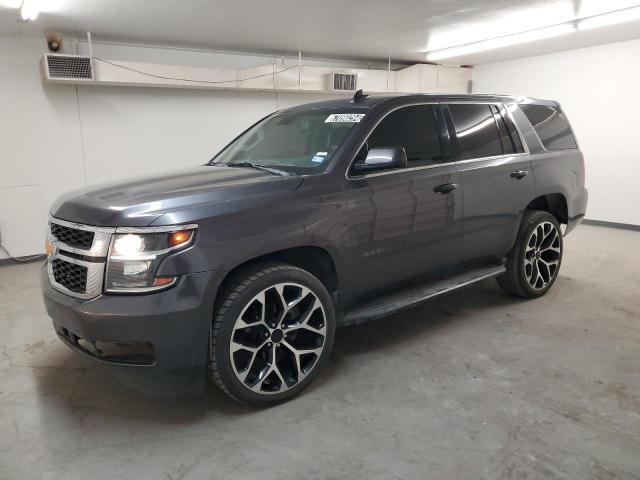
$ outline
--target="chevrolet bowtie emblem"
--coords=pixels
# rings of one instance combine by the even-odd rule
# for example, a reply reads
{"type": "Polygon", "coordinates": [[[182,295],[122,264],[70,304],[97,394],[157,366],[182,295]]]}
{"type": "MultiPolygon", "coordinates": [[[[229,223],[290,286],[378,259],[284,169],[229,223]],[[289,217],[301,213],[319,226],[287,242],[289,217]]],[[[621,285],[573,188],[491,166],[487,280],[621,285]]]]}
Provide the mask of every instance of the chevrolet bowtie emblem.
{"type": "Polygon", "coordinates": [[[45,254],[48,256],[46,257],[51,257],[55,254],[56,248],[54,245],[47,240],[46,242],[45,240],[45,254]]]}

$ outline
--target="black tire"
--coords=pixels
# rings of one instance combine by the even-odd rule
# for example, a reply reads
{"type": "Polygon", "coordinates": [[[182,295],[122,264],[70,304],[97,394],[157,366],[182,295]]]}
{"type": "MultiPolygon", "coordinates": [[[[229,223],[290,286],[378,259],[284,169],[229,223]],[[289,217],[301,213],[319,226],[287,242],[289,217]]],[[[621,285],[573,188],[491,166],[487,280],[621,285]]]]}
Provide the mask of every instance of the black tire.
{"type": "Polygon", "coordinates": [[[551,288],[557,277],[562,262],[563,242],[560,225],[555,217],[546,211],[527,210],[524,215],[515,245],[507,257],[506,273],[497,279],[499,284],[504,290],[513,295],[528,299],[537,298],[543,295],[551,288]],[[557,236],[551,241],[553,234],[548,224],[552,224],[557,236]],[[536,242],[541,238],[539,247],[531,247],[531,242],[536,242]],[[539,234],[549,228],[549,233],[542,235],[539,234]],[[543,242],[548,242],[551,246],[546,246],[543,242]],[[532,236],[537,232],[536,239],[532,236]],[[547,248],[542,252],[542,248],[547,248]]]}
{"type": "Polygon", "coordinates": [[[212,378],[215,384],[237,402],[258,406],[267,406],[284,402],[301,393],[316,377],[329,358],[335,334],[335,316],[333,303],[325,286],[312,274],[295,266],[279,263],[262,263],[245,270],[230,281],[222,292],[213,319],[210,350],[212,378]],[[293,297],[289,305],[298,304],[292,308],[289,315],[282,315],[289,297],[298,293],[299,297],[293,297]],[[294,321],[297,313],[309,321],[304,326],[294,321]],[[306,352],[308,348],[321,348],[319,355],[306,352]],[[303,341],[305,348],[299,350],[294,341],[303,341]],[[232,335],[236,350],[232,360],[232,335]],[[283,289],[284,294],[279,293],[276,287],[283,289]],[[317,307],[315,300],[319,301],[322,308],[317,307]],[[279,312],[278,304],[283,306],[283,311],[279,312]],[[267,362],[260,371],[261,362],[267,362]],[[246,361],[249,366],[241,369],[246,361]],[[262,347],[255,346],[266,341],[262,347]],[[252,346],[256,352],[248,351],[252,346]],[[251,387],[261,389],[255,392],[251,387]],[[246,378],[240,378],[246,372],[246,378]],[[282,332],[289,332],[288,337],[282,332]]]}

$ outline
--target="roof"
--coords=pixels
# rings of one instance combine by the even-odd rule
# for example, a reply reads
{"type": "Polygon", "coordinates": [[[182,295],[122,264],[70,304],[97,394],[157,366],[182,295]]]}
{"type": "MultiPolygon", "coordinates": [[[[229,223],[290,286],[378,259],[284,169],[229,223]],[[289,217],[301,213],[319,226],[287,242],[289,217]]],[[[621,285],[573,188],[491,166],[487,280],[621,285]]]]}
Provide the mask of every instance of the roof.
{"type": "Polygon", "coordinates": [[[352,109],[367,110],[375,106],[382,106],[388,103],[409,103],[423,101],[435,101],[439,102],[458,101],[483,101],[507,103],[528,103],[544,105],[557,106],[557,102],[549,100],[536,99],[522,96],[482,94],[407,94],[385,95],[376,95],[372,94],[361,100],[354,103],[352,96],[343,98],[316,102],[300,105],[292,109],[313,107],[314,108],[339,109],[352,109]]]}

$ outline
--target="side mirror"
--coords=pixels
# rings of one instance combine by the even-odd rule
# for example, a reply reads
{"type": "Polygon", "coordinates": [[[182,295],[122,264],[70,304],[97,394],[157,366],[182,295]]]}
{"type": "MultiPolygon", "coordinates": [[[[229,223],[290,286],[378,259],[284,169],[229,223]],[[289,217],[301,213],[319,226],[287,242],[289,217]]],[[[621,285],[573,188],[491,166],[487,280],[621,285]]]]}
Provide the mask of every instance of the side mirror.
{"type": "Polygon", "coordinates": [[[402,168],[407,168],[407,156],[404,147],[390,147],[388,148],[373,148],[369,150],[366,158],[362,161],[354,163],[351,171],[355,174],[364,174],[377,171],[402,168]]]}

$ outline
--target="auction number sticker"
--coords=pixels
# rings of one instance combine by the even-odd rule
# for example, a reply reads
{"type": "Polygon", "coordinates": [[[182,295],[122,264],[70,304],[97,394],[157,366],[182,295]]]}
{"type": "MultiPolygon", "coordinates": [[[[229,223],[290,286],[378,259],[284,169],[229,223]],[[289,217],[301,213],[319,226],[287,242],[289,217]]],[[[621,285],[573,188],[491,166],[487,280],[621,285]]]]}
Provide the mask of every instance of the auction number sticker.
{"type": "Polygon", "coordinates": [[[338,113],[336,114],[330,114],[325,121],[325,123],[359,123],[366,114],[356,113],[338,113]]]}
{"type": "Polygon", "coordinates": [[[317,152],[313,157],[311,160],[312,162],[319,163],[323,163],[326,159],[328,152],[317,152]]]}

